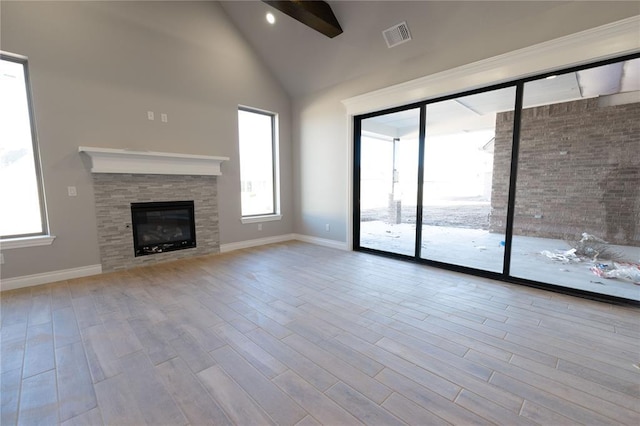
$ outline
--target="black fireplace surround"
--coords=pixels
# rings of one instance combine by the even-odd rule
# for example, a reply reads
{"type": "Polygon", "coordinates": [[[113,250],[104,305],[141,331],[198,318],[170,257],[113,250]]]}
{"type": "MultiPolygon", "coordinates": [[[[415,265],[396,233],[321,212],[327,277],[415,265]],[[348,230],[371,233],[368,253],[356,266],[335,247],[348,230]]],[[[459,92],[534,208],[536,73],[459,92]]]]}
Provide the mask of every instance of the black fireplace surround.
{"type": "Polygon", "coordinates": [[[132,222],[135,257],[196,247],[196,239],[193,201],[175,201],[173,202],[159,202],[131,203],[132,222]]]}

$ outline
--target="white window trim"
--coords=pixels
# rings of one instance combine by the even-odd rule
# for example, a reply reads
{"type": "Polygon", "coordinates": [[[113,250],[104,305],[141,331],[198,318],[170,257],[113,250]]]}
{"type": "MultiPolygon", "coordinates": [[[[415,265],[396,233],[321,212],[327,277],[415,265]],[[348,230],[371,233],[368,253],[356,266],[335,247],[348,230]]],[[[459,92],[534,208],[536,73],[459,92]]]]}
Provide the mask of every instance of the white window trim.
{"type": "Polygon", "coordinates": [[[278,221],[282,219],[282,215],[280,214],[269,214],[271,215],[250,216],[242,217],[240,221],[244,224],[259,223],[263,222],[278,221]]]}
{"type": "Polygon", "coordinates": [[[5,250],[21,248],[51,245],[56,237],[51,235],[40,235],[36,236],[29,237],[9,238],[0,240],[0,251],[5,250]]]}

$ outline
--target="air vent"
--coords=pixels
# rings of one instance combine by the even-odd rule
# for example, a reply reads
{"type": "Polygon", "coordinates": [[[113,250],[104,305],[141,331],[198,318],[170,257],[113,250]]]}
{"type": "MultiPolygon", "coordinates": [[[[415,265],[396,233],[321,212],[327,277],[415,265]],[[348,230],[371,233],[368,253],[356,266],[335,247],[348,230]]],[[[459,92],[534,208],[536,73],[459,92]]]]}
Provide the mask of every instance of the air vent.
{"type": "Polygon", "coordinates": [[[401,23],[396,25],[383,31],[382,33],[385,40],[389,48],[393,47],[411,40],[411,37],[408,26],[406,22],[401,23]]]}

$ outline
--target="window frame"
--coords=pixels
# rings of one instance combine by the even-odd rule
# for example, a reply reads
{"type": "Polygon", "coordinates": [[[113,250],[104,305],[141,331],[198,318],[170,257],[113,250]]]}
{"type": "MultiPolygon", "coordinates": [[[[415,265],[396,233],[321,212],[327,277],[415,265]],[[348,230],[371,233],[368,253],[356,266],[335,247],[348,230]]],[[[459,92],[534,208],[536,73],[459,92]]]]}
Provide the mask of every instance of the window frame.
{"type": "MultiPolygon", "coordinates": [[[[600,293],[578,288],[564,286],[548,282],[544,282],[529,278],[513,275],[511,271],[512,251],[512,243],[515,215],[516,194],[519,157],[521,117],[522,110],[528,108],[523,106],[524,87],[526,83],[573,72],[590,69],[627,60],[640,59],[640,50],[636,52],[612,56],[608,58],[586,62],[579,65],[553,67],[548,70],[503,82],[454,92],[375,111],[351,115],[352,132],[351,136],[353,155],[351,159],[352,166],[351,199],[352,205],[351,226],[352,250],[391,258],[404,260],[448,270],[491,279],[533,287],[547,289],[560,293],[580,296],[592,299],[640,306],[640,301],[606,293],[600,293]],[[516,94],[513,123],[512,146],[506,222],[505,227],[505,248],[502,272],[494,272],[482,269],[420,258],[418,243],[414,255],[407,255],[360,246],[361,233],[360,226],[361,211],[360,207],[361,179],[360,169],[362,121],[370,118],[430,105],[439,102],[515,86],[516,94]]],[[[421,139],[426,135],[426,121],[420,127],[421,139]]],[[[422,208],[418,205],[417,218],[422,219],[422,208]]],[[[421,234],[418,227],[415,234],[420,238],[421,234]]],[[[421,155],[418,161],[423,161],[421,155]]]]}
{"type": "Polygon", "coordinates": [[[0,235],[0,240],[2,243],[2,249],[18,248],[52,244],[54,237],[49,235],[49,226],[43,177],[41,159],[34,106],[32,92],[28,57],[22,55],[0,51],[0,59],[16,63],[22,65],[24,75],[25,91],[29,119],[32,148],[39,205],[41,225],[41,231],[32,233],[4,235],[0,235]]]}
{"type": "MultiPolygon", "coordinates": [[[[241,214],[241,221],[243,224],[264,222],[281,220],[282,216],[280,208],[280,178],[279,155],[279,140],[278,113],[247,106],[239,105],[237,109],[237,113],[246,112],[270,117],[271,125],[271,152],[273,192],[273,212],[245,215],[242,212],[242,197],[240,206],[241,214]]],[[[242,194],[242,172],[240,169],[240,189],[242,194]]],[[[240,128],[239,119],[238,120],[238,132],[240,128]]],[[[238,135],[238,145],[240,142],[240,135],[238,135]]]]}

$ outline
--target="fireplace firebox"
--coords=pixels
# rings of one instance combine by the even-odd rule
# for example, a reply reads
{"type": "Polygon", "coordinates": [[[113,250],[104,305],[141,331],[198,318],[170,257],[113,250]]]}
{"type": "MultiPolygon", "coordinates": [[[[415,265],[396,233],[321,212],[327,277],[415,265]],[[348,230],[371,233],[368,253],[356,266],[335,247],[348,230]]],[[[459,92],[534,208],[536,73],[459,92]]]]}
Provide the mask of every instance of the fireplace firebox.
{"type": "Polygon", "coordinates": [[[193,201],[175,201],[173,202],[157,202],[131,203],[132,223],[135,257],[196,247],[196,239],[193,201]]]}

